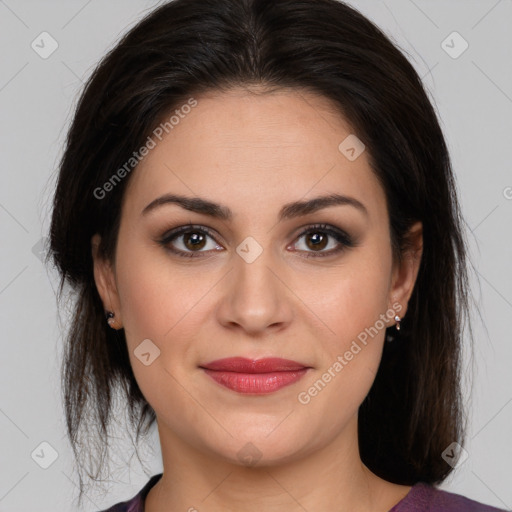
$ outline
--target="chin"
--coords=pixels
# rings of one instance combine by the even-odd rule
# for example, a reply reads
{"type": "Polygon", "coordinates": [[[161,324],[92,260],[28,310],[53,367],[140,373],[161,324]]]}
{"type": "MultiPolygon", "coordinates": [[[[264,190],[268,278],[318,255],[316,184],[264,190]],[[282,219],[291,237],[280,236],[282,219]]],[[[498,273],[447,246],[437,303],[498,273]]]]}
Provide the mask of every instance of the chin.
{"type": "Polygon", "coordinates": [[[228,445],[221,450],[219,444],[209,447],[221,458],[227,462],[243,467],[251,468],[256,467],[269,467],[282,465],[301,458],[308,452],[313,449],[313,442],[309,443],[303,439],[297,439],[283,430],[279,435],[275,433],[269,435],[261,432],[252,436],[245,435],[231,439],[228,445]]]}

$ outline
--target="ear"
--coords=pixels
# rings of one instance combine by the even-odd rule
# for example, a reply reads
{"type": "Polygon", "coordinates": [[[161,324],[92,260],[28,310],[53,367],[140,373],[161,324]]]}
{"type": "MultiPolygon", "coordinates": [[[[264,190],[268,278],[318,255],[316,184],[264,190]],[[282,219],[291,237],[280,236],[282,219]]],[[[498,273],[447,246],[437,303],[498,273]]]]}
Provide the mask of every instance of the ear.
{"type": "Polygon", "coordinates": [[[395,262],[393,270],[390,294],[391,304],[398,303],[403,307],[397,311],[402,318],[406,314],[408,302],[413,291],[420,265],[422,255],[423,243],[423,236],[422,223],[419,221],[413,224],[406,235],[406,245],[400,262],[395,262]]]}
{"type": "Polygon", "coordinates": [[[95,283],[103,304],[104,310],[113,312],[115,314],[113,327],[117,329],[122,328],[122,317],[120,305],[119,296],[115,279],[115,273],[111,262],[100,255],[99,250],[101,239],[100,234],[95,234],[91,239],[91,246],[93,262],[93,266],[95,283]]]}

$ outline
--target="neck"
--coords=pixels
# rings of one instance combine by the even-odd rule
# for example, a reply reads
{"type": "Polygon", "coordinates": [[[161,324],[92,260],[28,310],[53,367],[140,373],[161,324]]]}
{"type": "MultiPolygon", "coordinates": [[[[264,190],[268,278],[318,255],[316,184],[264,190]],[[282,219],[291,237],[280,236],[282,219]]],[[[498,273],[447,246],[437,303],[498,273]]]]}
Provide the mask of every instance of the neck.
{"type": "Polygon", "coordinates": [[[164,468],[163,476],[150,491],[146,499],[145,512],[203,511],[214,512],[282,512],[283,508],[290,512],[318,512],[328,510],[359,512],[387,512],[406,495],[411,487],[401,486],[384,481],[371,472],[361,461],[357,441],[357,417],[351,428],[347,428],[335,441],[308,454],[298,455],[292,460],[273,465],[245,467],[199,450],[159,426],[164,468]]]}

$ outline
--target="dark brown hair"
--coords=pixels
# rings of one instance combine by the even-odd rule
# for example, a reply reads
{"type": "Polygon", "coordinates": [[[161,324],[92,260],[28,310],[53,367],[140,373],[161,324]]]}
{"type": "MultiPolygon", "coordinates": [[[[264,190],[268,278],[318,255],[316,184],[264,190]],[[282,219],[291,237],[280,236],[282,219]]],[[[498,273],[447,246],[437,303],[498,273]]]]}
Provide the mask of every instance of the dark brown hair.
{"type": "Polygon", "coordinates": [[[448,150],[435,112],[417,73],[402,52],[373,23],[345,3],[334,0],[177,0],[161,5],[129,31],[95,68],[78,102],[60,165],[51,226],[51,255],[63,279],[75,292],[74,312],[66,343],[62,374],[67,430],[80,469],[92,450],[90,439],[98,441],[98,469],[104,465],[114,392],[120,389],[128,404],[131,426],[137,432],[137,442],[155,421],[155,413],[142,394],[131,370],[124,333],[110,330],[94,281],[90,238],[96,233],[101,234],[101,255],[114,259],[123,194],[131,175],[122,180],[102,199],[95,194],[145,141],[166,114],[202,92],[260,85],[269,92],[283,87],[313,92],[329,98],[366,146],[375,173],[386,194],[394,256],[399,258],[406,244],[406,232],[416,219],[423,223],[423,253],[417,280],[401,330],[393,343],[387,343],[375,382],[359,410],[360,451],[363,462],[375,473],[390,482],[412,485],[419,480],[439,484],[453,469],[440,456],[453,440],[461,444],[465,425],[459,380],[461,342],[468,314],[466,247],[448,150]],[[80,431],[86,434],[87,442],[80,443],[80,431]]]}

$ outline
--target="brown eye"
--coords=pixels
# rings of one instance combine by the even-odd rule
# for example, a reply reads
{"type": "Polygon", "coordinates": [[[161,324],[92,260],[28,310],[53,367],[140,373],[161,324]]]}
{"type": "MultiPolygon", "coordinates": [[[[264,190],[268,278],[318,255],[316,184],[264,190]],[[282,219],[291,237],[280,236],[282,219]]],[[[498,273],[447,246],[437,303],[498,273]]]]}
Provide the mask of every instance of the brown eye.
{"type": "Polygon", "coordinates": [[[187,225],[189,226],[183,226],[165,234],[158,242],[171,252],[179,256],[188,257],[198,257],[211,250],[223,250],[222,246],[216,243],[212,233],[205,227],[198,227],[187,225]],[[209,242],[210,238],[215,243],[209,242]]]}
{"type": "Polygon", "coordinates": [[[184,241],[184,245],[190,250],[201,249],[205,246],[205,237],[202,233],[196,232],[189,232],[181,235],[184,241]]]}
{"type": "Polygon", "coordinates": [[[308,247],[314,250],[320,250],[324,249],[327,245],[328,240],[328,236],[325,235],[318,232],[311,232],[306,237],[308,247]]]}
{"type": "Polygon", "coordinates": [[[305,239],[304,243],[295,243],[299,246],[296,250],[303,252],[305,257],[320,257],[333,255],[342,251],[347,248],[355,247],[355,243],[347,233],[334,227],[325,224],[321,224],[310,227],[299,235],[298,240],[305,239]],[[330,250],[325,250],[328,246],[330,250]]]}

